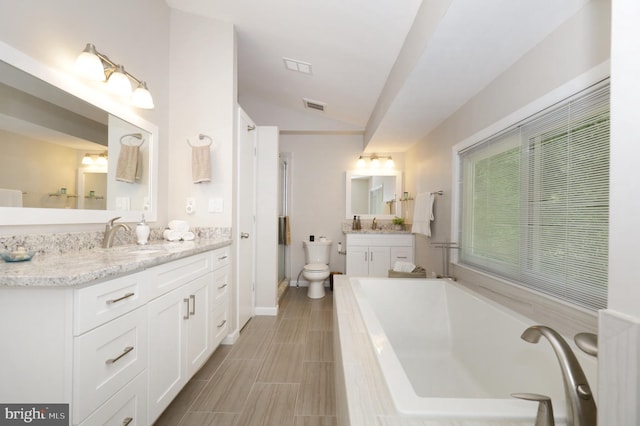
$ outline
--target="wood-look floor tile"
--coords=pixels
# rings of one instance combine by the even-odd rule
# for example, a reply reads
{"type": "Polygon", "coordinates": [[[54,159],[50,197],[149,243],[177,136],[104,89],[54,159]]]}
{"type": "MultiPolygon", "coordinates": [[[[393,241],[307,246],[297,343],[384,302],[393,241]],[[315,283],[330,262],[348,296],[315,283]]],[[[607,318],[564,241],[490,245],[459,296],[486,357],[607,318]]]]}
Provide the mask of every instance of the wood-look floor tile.
{"type": "Polygon", "coordinates": [[[210,358],[193,377],[192,380],[210,380],[213,375],[218,368],[230,352],[233,346],[227,345],[220,345],[214,352],[210,358]]]}
{"type": "Polygon", "coordinates": [[[334,360],[333,347],[334,349],[333,340],[333,331],[311,330],[308,333],[305,349],[304,361],[316,361],[333,362],[334,360]]]}
{"type": "Polygon", "coordinates": [[[324,309],[322,310],[312,310],[310,314],[309,330],[324,330],[329,331],[333,329],[333,312],[329,310],[324,309]]]}
{"type": "Polygon", "coordinates": [[[295,416],[294,426],[337,426],[337,418],[332,416],[295,416]]]}
{"type": "Polygon", "coordinates": [[[247,403],[238,420],[237,426],[254,426],[263,425],[292,426],[293,422],[295,402],[299,387],[299,384],[256,383],[253,388],[247,400],[247,403]]]}
{"type": "Polygon", "coordinates": [[[304,318],[308,317],[311,310],[311,305],[308,303],[293,301],[291,301],[283,310],[281,318],[283,319],[300,318],[304,318]]]}
{"type": "Polygon", "coordinates": [[[174,426],[178,424],[198,395],[207,383],[207,381],[199,380],[190,380],[171,403],[154,423],[155,426],[174,426]]]}
{"type": "Polygon", "coordinates": [[[269,346],[274,334],[273,330],[250,329],[242,331],[239,338],[233,346],[227,358],[236,359],[263,359],[266,355],[269,346]]]}
{"type": "Polygon", "coordinates": [[[296,415],[306,415],[335,416],[335,396],[334,373],[334,364],[331,362],[304,362],[303,367],[303,377],[300,391],[296,405],[296,415]]]}
{"type": "Polygon", "coordinates": [[[278,322],[278,318],[275,316],[253,316],[243,330],[272,330],[277,328],[278,322]]]}
{"type": "Polygon", "coordinates": [[[231,359],[227,358],[216,372],[210,381],[204,388],[189,410],[192,411],[228,412],[235,413],[240,412],[245,401],[257,377],[262,361],[250,359],[231,359]]]}
{"type": "Polygon", "coordinates": [[[179,426],[234,426],[237,418],[240,415],[231,413],[221,413],[199,412],[188,412],[179,424],[179,426]]]}
{"type": "Polygon", "coordinates": [[[281,343],[272,343],[269,352],[264,360],[262,368],[258,376],[257,381],[267,383],[300,383],[302,376],[302,366],[305,348],[305,344],[281,343]]]}
{"type": "Polygon", "coordinates": [[[278,343],[305,343],[309,320],[308,318],[288,318],[281,320],[273,338],[273,342],[278,343]]]}
{"type": "Polygon", "coordinates": [[[310,303],[311,310],[320,310],[324,309],[331,310],[333,309],[333,294],[330,290],[326,289],[326,293],[325,297],[321,299],[310,300],[309,305],[310,303]]]}

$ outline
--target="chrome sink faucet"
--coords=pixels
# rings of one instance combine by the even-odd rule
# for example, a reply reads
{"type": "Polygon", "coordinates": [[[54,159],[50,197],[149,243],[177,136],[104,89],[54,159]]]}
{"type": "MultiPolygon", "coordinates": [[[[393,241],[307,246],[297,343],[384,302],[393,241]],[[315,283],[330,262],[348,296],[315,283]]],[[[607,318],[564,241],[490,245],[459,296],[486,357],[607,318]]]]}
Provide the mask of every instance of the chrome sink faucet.
{"type": "Polygon", "coordinates": [[[567,343],[558,332],[548,327],[539,325],[535,325],[526,329],[521,336],[522,339],[530,343],[537,343],[542,335],[545,337],[551,345],[559,362],[562,373],[566,397],[567,409],[567,426],[597,426],[597,411],[594,399],[586,377],[575,355],[567,343]]]}
{"type": "Polygon", "coordinates": [[[131,229],[128,225],[124,223],[119,223],[115,224],[113,223],[121,217],[116,217],[106,222],[105,230],[102,247],[105,248],[110,248],[112,245],[114,236],[118,229],[122,228],[126,230],[126,231],[130,231],[131,229]]]}

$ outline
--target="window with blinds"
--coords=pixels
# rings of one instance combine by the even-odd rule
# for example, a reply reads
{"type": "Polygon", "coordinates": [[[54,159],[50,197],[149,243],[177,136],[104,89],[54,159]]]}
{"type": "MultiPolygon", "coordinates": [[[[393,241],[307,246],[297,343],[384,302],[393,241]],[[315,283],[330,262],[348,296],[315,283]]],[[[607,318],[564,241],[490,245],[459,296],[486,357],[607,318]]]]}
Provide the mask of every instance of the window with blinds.
{"type": "Polygon", "coordinates": [[[480,269],[516,283],[592,310],[606,308],[607,295],[609,182],[609,85],[607,81],[582,92],[460,153],[461,168],[460,263],[480,269]]]}

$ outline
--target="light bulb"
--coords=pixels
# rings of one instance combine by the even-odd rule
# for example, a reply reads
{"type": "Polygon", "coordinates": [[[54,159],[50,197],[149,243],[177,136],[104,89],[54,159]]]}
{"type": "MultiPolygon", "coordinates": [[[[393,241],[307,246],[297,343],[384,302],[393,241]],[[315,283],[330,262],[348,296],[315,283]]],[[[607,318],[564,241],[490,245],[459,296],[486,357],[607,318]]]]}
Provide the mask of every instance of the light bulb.
{"type": "Polygon", "coordinates": [[[380,166],[380,162],[378,158],[379,157],[372,157],[371,160],[371,167],[374,168],[378,168],[380,166]]]}
{"type": "Polygon", "coordinates": [[[104,153],[99,155],[95,162],[97,166],[98,165],[106,165],[107,163],[107,158],[105,154],[104,153]]]}
{"type": "Polygon", "coordinates": [[[122,65],[118,65],[108,78],[107,84],[110,90],[111,90],[118,95],[125,97],[131,96],[132,92],[131,84],[129,78],[126,76],[124,68],[122,65]]]}
{"type": "Polygon", "coordinates": [[[147,87],[146,82],[141,82],[138,86],[133,93],[131,101],[134,106],[145,109],[154,109],[154,104],[153,99],[147,87]]]}
{"type": "Polygon", "coordinates": [[[386,160],[385,164],[385,168],[391,169],[394,168],[394,163],[391,157],[390,157],[386,160]]]}
{"type": "Polygon", "coordinates": [[[82,159],[81,163],[84,165],[91,165],[95,163],[89,154],[85,154],[85,155],[82,159]]]}
{"type": "Polygon", "coordinates": [[[75,65],[76,71],[87,78],[96,81],[105,81],[105,74],[102,62],[98,55],[94,45],[89,42],[76,60],[75,65]]]}
{"type": "Polygon", "coordinates": [[[361,155],[357,161],[357,167],[360,168],[364,168],[365,166],[365,161],[363,157],[361,155]]]}

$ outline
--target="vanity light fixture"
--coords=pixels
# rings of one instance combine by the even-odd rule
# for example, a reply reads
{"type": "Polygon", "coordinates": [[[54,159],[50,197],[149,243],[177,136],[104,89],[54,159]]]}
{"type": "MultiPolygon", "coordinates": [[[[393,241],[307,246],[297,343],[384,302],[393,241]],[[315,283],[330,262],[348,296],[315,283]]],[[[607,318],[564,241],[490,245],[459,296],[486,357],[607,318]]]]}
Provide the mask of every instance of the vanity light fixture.
{"type": "Polygon", "coordinates": [[[81,161],[81,164],[89,166],[94,165],[98,165],[102,166],[107,165],[108,161],[107,152],[105,152],[98,154],[92,153],[94,154],[86,153],[81,161]]]}
{"type": "Polygon", "coordinates": [[[154,105],[152,97],[147,87],[146,82],[135,77],[124,69],[123,65],[117,64],[111,60],[105,55],[97,51],[93,44],[87,43],[86,47],[77,58],[75,66],[77,71],[87,78],[96,81],[106,81],[109,89],[121,96],[130,98],[132,105],[145,109],[153,109],[154,105]],[[132,93],[131,80],[137,84],[137,88],[132,93]]]}
{"type": "Polygon", "coordinates": [[[379,168],[381,164],[380,161],[382,159],[386,159],[384,166],[385,168],[390,169],[394,168],[394,164],[393,160],[391,156],[380,156],[376,154],[370,155],[360,155],[357,164],[357,168],[362,168],[366,167],[366,158],[370,159],[370,168],[379,168]]]}

